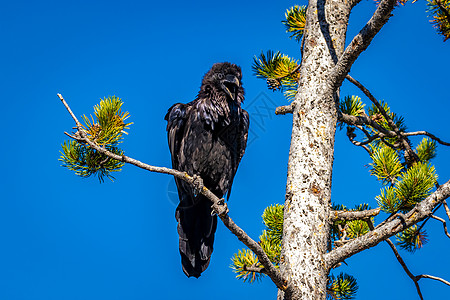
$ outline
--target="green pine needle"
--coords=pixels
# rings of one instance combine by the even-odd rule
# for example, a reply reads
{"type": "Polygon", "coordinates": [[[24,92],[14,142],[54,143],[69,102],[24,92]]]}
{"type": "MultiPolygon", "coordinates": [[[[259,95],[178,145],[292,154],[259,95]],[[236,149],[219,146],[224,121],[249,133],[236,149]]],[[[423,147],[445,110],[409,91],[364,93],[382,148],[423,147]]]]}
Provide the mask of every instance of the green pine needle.
{"type": "Polygon", "coordinates": [[[260,236],[260,240],[259,244],[260,244],[264,251],[268,256],[271,262],[277,265],[279,264],[281,252],[281,241],[279,241],[268,235],[268,231],[264,230],[262,235],[260,236]]]}
{"type": "Polygon", "coordinates": [[[436,149],[437,147],[436,142],[428,138],[423,138],[420,144],[416,147],[415,151],[422,162],[427,162],[434,158],[436,155],[436,149]]]}
{"type": "Polygon", "coordinates": [[[285,25],[287,32],[292,33],[290,38],[295,38],[296,41],[300,41],[303,35],[305,26],[306,18],[306,6],[297,6],[297,5],[292,7],[286,11],[285,16],[286,20],[281,22],[285,25]]]}
{"type": "Polygon", "coordinates": [[[402,249],[407,251],[410,252],[414,252],[418,249],[422,248],[424,244],[426,244],[428,240],[427,237],[426,231],[424,230],[419,231],[417,226],[415,225],[408,228],[402,232],[396,235],[397,243],[402,249]]]}
{"type": "Polygon", "coordinates": [[[340,273],[336,278],[334,275],[328,276],[327,289],[327,300],[347,300],[355,298],[357,293],[358,287],[356,279],[352,276],[344,273],[340,273]]]}
{"type": "Polygon", "coordinates": [[[367,222],[360,220],[353,220],[348,222],[347,223],[347,229],[348,237],[351,239],[362,236],[368,232],[369,232],[369,228],[367,222]]]}
{"type": "Polygon", "coordinates": [[[378,180],[382,181],[383,184],[391,184],[395,183],[396,179],[400,174],[403,169],[403,167],[400,161],[399,156],[397,152],[391,148],[383,144],[379,144],[379,145],[371,147],[371,158],[373,161],[373,163],[368,164],[372,166],[371,173],[372,175],[376,176],[378,180]]]}
{"type": "Polygon", "coordinates": [[[94,106],[94,110],[95,120],[91,115],[91,119],[90,119],[84,115],[82,117],[86,125],[84,127],[88,135],[88,138],[100,145],[115,145],[121,141],[123,133],[126,133],[123,129],[128,129],[132,123],[125,123],[125,120],[129,117],[129,113],[120,111],[123,104],[121,99],[115,96],[111,96],[100,101],[100,104],[94,106]]]}
{"type": "Polygon", "coordinates": [[[434,166],[432,166],[426,162],[420,162],[415,164],[400,176],[398,184],[395,187],[395,191],[396,195],[402,203],[401,208],[403,210],[408,210],[431,194],[431,190],[434,188],[437,178],[434,166]]]}
{"type": "Polygon", "coordinates": [[[236,278],[245,281],[243,282],[249,281],[247,282],[252,283],[262,278],[264,274],[256,272],[253,272],[245,270],[245,266],[250,267],[252,266],[259,267],[263,266],[259,262],[257,257],[251,250],[245,249],[241,249],[243,250],[238,250],[238,253],[233,255],[232,262],[230,266],[236,274],[236,278]]]}
{"type": "Polygon", "coordinates": [[[381,190],[381,194],[379,195],[375,198],[379,207],[380,207],[382,211],[392,214],[397,212],[400,208],[402,203],[396,196],[394,187],[390,186],[392,187],[387,187],[381,190]]]}
{"type": "MultiPolygon", "coordinates": [[[[364,111],[365,104],[363,104],[360,97],[352,95],[353,96],[348,96],[344,97],[344,100],[341,100],[340,105],[340,110],[342,113],[354,116],[361,116],[359,115],[365,114],[365,109],[364,111]]],[[[339,120],[338,125],[341,129],[343,128],[345,123],[344,123],[340,121],[339,120]]]]}
{"type": "Polygon", "coordinates": [[[344,97],[344,100],[340,102],[340,109],[343,113],[354,116],[359,116],[365,113],[364,106],[365,108],[365,104],[363,104],[360,97],[353,95],[352,96],[348,96],[344,97]]]}
{"type": "Polygon", "coordinates": [[[286,96],[290,96],[296,91],[299,77],[298,66],[299,66],[297,61],[279,52],[280,51],[275,52],[268,50],[267,54],[261,53],[259,57],[254,56],[254,62],[252,67],[255,74],[258,78],[266,79],[269,89],[274,90],[278,90],[289,91],[286,96]]]}
{"type": "MultiPolygon", "coordinates": [[[[100,182],[104,182],[104,177],[110,178],[111,182],[114,178],[110,173],[120,171],[124,164],[124,163],[110,158],[85,145],[80,144],[73,140],[69,141],[65,141],[62,146],[61,156],[59,160],[63,162],[62,166],[66,167],[70,170],[75,171],[75,174],[81,177],[97,176],[100,182]]],[[[123,155],[123,151],[113,146],[107,145],[105,148],[109,151],[118,155],[123,155]]]]}
{"type": "Polygon", "coordinates": [[[267,228],[267,236],[272,240],[274,244],[281,244],[283,231],[283,223],[284,215],[283,211],[284,205],[275,204],[270,206],[265,209],[262,216],[264,224],[267,228]]]}

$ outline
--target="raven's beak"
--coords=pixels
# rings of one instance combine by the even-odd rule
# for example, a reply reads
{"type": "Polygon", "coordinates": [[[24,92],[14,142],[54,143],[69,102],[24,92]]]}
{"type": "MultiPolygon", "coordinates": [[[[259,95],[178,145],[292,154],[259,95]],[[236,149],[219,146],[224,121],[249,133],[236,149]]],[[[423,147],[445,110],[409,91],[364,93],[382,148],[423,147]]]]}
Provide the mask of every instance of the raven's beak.
{"type": "Polygon", "coordinates": [[[232,100],[235,100],[236,94],[238,89],[240,85],[240,83],[237,77],[233,75],[229,74],[228,74],[222,82],[222,87],[225,92],[229,95],[232,100]]]}

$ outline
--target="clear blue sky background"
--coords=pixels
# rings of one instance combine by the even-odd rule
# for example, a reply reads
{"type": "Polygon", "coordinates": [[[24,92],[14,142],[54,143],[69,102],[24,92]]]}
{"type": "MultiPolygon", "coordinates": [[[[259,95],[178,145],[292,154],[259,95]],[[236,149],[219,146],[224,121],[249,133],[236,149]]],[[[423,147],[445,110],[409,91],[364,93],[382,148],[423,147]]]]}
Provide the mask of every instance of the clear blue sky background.
{"type": "MultiPolygon", "coordinates": [[[[299,45],[288,37],[281,22],[286,8],[299,3],[290,1],[168,1],[17,1],[0,1],[0,92],[2,111],[0,206],[0,300],[45,299],[212,299],[275,299],[276,287],[267,279],[253,285],[237,281],[229,268],[231,255],[244,246],[220,223],[218,227],[215,248],[210,267],[199,279],[186,278],[181,270],[174,214],[176,203],[173,179],[166,175],[152,174],[127,165],[114,182],[99,183],[95,178],[81,179],[59,165],[59,147],[74,124],[55,94],[61,92],[77,115],[88,114],[101,97],[115,95],[122,98],[133,123],[123,147],[128,155],[157,166],[171,166],[163,118],[168,107],[175,102],[189,102],[196,96],[203,75],[214,62],[229,61],[242,66],[246,100],[244,106],[251,115],[251,134],[248,149],[239,169],[229,204],[231,217],[255,239],[263,228],[260,216],[267,205],[283,202],[290,137],[291,116],[273,116],[274,107],[286,104],[281,94],[267,91],[265,82],[252,76],[252,56],[268,49],[279,50],[299,59],[299,45]]],[[[410,130],[427,130],[450,142],[448,81],[450,42],[444,43],[429,23],[423,0],[396,9],[393,17],[352,68],[351,74],[365,84],[380,99],[388,100],[393,110],[404,116],[410,130]]],[[[404,273],[387,244],[383,243],[347,260],[348,266],[341,269],[357,277],[359,285],[358,299],[418,299],[413,283],[404,273]]],[[[365,201],[375,208],[380,185],[369,173],[369,160],[364,150],[351,146],[342,130],[336,134],[335,167],[333,181],[333,201],[351,206],[365,201]]],[[[441,224],[431,219],[427,227],[430,242],[413,255],[401,252],[414,274],[426,273],[450,279],[449,239],[444,235],[441,224]]],[[[374,1],[364,0],[352,14],[348,38],[356,34],[375,9],[374,1]]],[[[445,299],[450,293],[450,287],[424,278],[420,283],[425,299],[445,299]]],[[[442,183],[450,178],[450,149],[440,145],[435,163],[442,183]]],[[[341,95],[362,94],[345,82],[341,95]]]]}

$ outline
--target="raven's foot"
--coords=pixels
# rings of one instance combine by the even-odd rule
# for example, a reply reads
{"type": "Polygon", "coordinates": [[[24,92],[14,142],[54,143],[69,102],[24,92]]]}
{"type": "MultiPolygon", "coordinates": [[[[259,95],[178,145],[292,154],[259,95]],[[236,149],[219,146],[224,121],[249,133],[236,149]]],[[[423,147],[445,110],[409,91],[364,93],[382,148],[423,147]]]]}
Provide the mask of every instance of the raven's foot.
{"type": "Polygon", "coordinates": [[[230,211],[229,210],[226,203],[224,198],[221,198],[220,200],[216,202],[211,206],[212,210],[211,215],[217,214],[218,215],[226,214],[230,211]]]}
{"type": "Polygon", "coordinates": [[[193,175],[192,178],[193,178],[193,182],[192,182],[194,189],[194,194],[197,195],[198,195],[203,188],[204,187],[202,178],[198,175],[193,175]]]}

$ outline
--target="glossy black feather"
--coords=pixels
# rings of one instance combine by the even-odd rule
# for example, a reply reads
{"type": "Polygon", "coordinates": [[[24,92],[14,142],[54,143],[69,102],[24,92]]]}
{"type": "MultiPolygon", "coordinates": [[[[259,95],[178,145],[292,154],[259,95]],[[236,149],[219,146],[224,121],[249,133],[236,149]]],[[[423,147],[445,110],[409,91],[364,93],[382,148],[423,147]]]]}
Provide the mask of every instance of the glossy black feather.
{"type": "MultiPolygon", "coordinates": [[[[220,198],[227,193],[229,197],[233,180],[246,147],[249,123],[249,117],[247,112],[240,107],[245,97],[241,79],[241,71],[238,66],[228,63],[216,63],[204,76],[200,90],[195,100],[186,104],[178,103],[170,107],[166,116],[169,147],[171,152],[173,169],[184,171],[191,175],[199,175],[203,180],[204,185],[220,198]]],[[[179,246],[182,262],[183,270],[187,276],[199,277],[209,264],[210,258],[213,250],[214,236],[217,224],[217,216],[211,216],[211,202],[201,195],[196,195],[193,187],[180,180],[176,179],[180,202],[176,211],[176,218],[178,222],[179,246]]]]}

